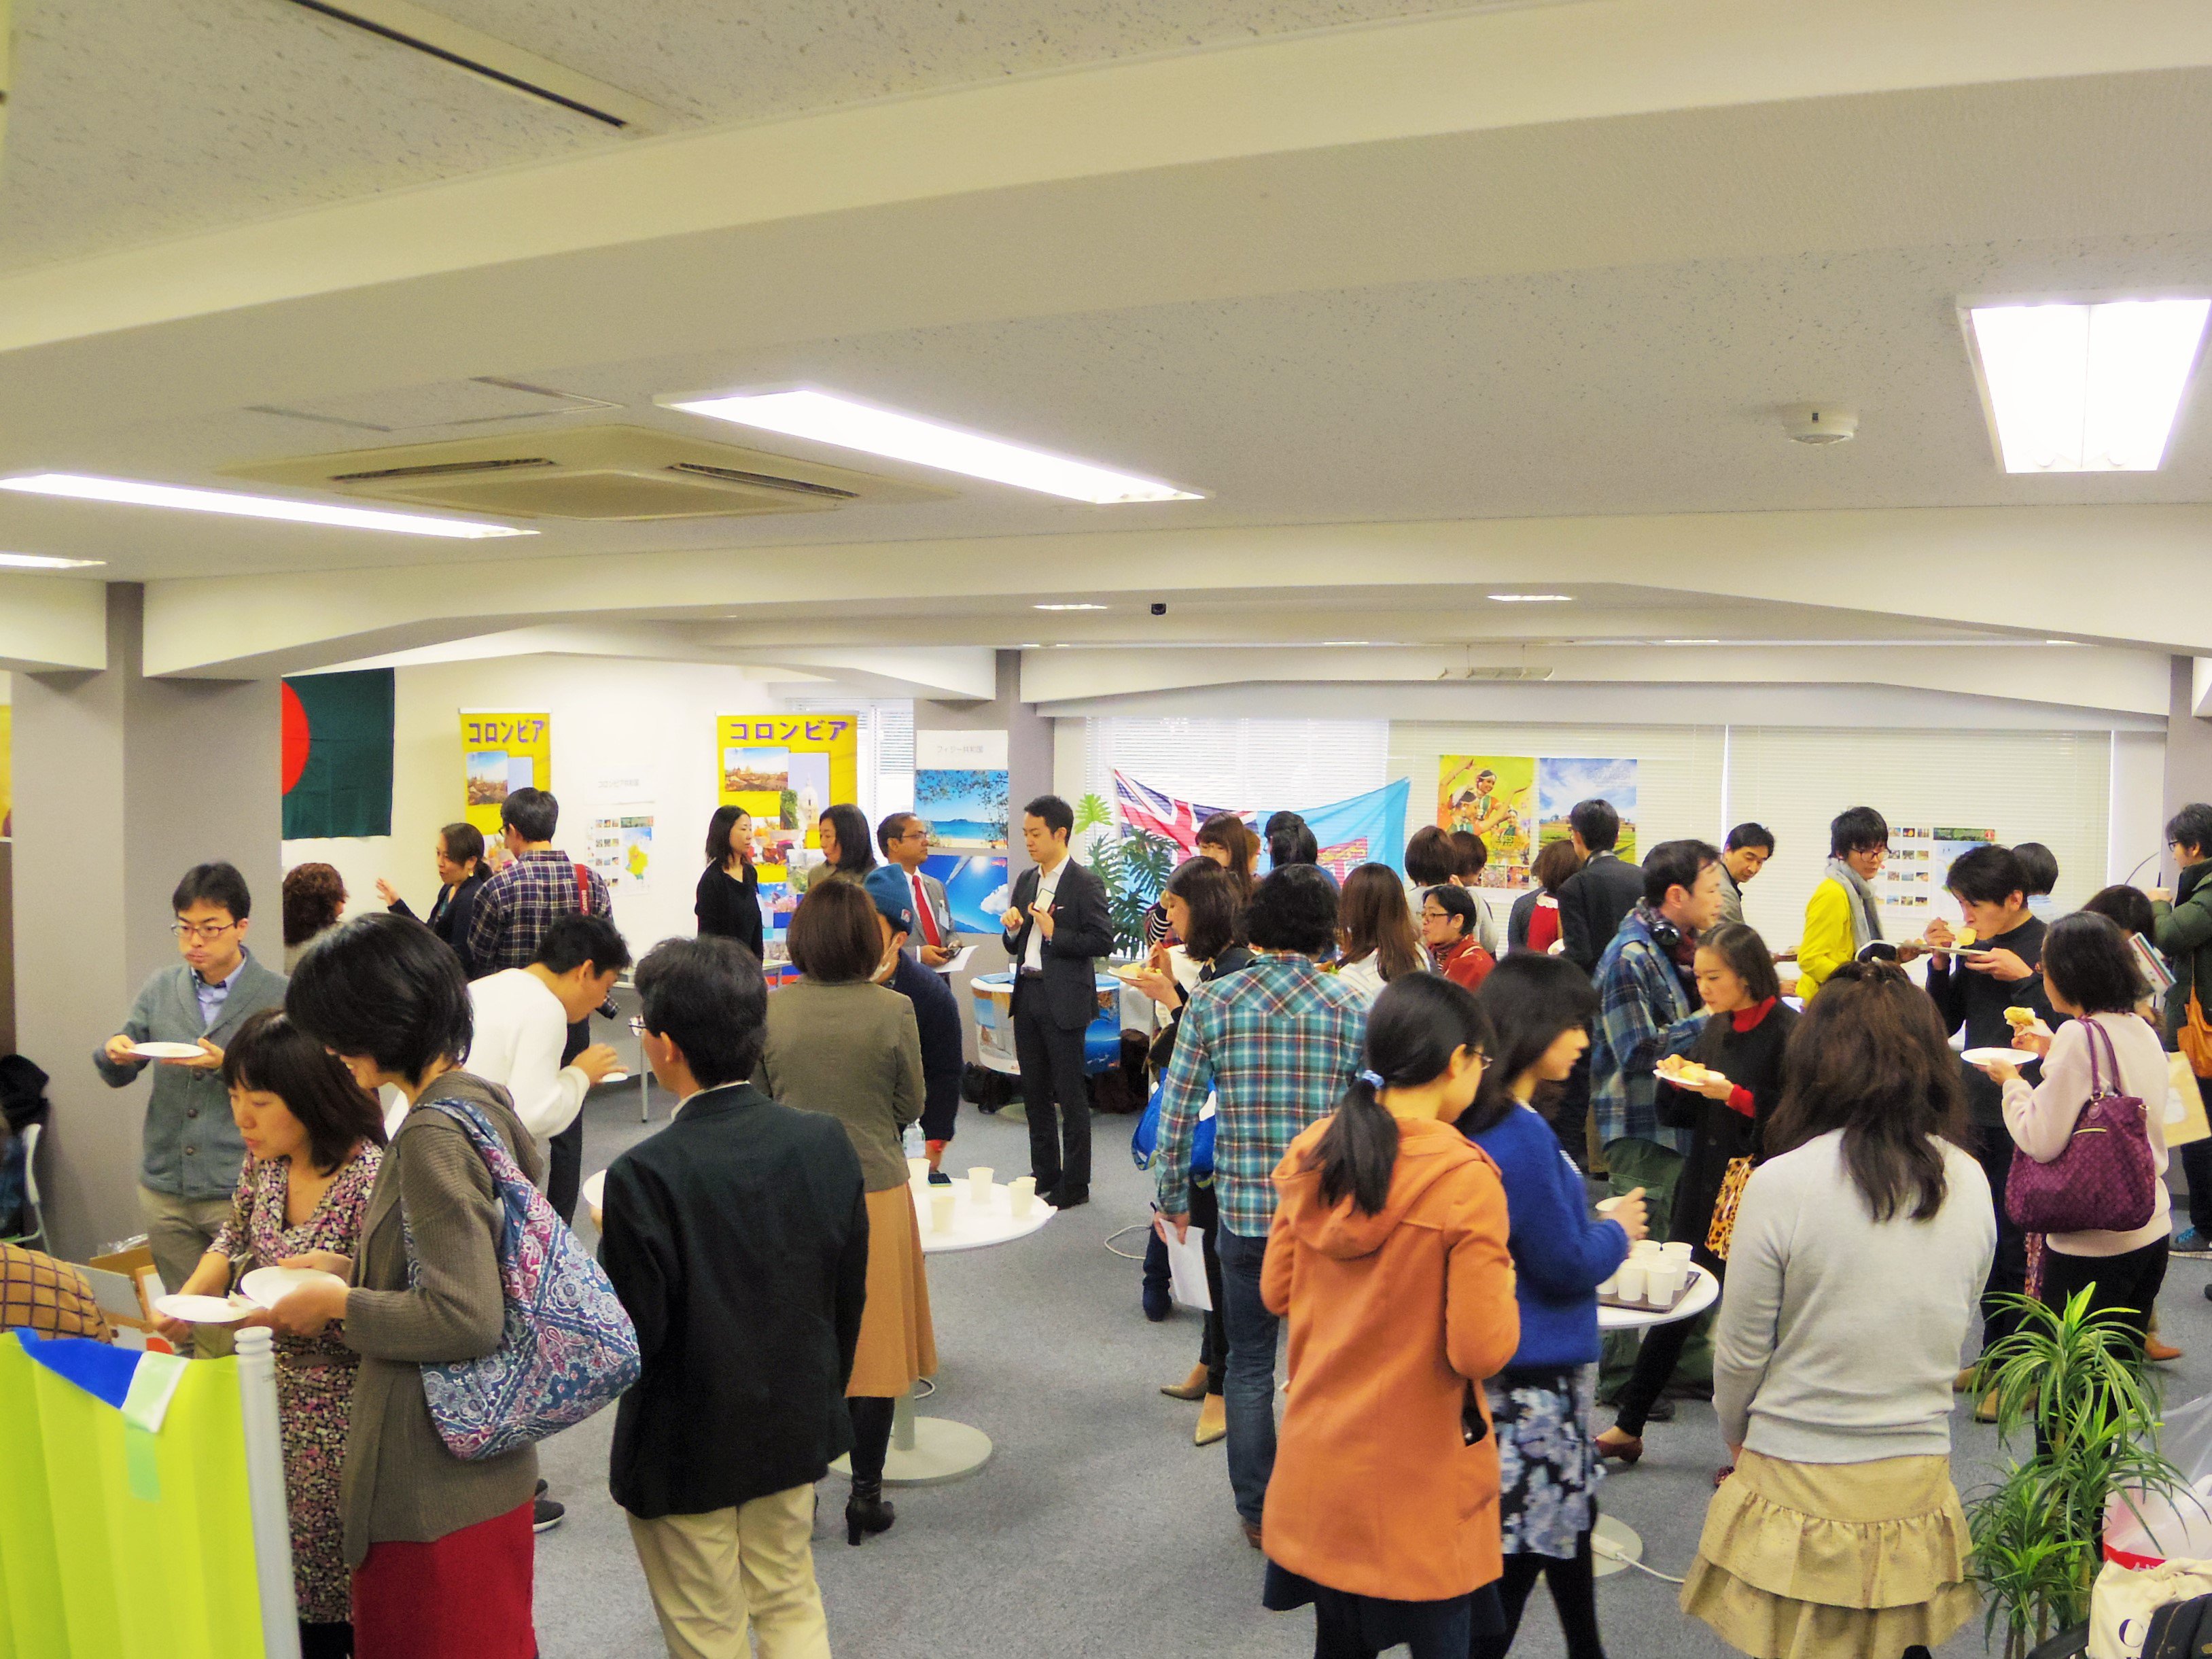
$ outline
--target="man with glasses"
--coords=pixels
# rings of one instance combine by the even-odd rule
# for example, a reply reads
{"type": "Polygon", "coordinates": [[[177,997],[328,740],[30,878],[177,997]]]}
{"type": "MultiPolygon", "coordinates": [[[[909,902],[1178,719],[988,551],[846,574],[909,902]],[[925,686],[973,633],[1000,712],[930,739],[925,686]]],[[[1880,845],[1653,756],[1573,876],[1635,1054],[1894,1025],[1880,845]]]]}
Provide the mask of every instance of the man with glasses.
{"type": "Polygon", "coordinates": [[[188,870],[172,896],[180,963],[154,973],[140,992],[122,1030],[93,1055],[96,1069],[111,1087],[126,1087],[151,1063],[155,1071],[144,1121],[140,1194],[152,1253],[165,1286],[173,1291],[185,1283],[228,1218],[246,1152],[220,1074],[225,1044],[249,1014],[283,1006],[288,979],[260,963],[246,947],[251,902],[247,884],[235,866],[217,861],[188,870]],[[144,1042],[178,1044],[192,1054],[150,1060],[137,1053],[144,1042]]]}
{"type": "Polygon", "coordinates": [[[884,817],[877,831],[878,843],[888,864],[897,867],[909,896],[915,923],[909,943],[921,963],[940,971],[953,960],[960,947],[961,935],[953,922],[945,890],[939,880],[921,872],[928,851],[931,827],[913,812],[901,812],[884,817]]]}

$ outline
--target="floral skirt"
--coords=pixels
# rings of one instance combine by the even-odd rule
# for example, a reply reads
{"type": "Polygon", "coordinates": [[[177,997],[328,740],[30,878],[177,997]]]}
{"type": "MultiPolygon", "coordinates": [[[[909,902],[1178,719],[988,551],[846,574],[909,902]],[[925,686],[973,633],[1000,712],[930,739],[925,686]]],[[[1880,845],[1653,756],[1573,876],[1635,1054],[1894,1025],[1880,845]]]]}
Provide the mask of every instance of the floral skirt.
{"type": "Polygon", "coordinates": [[[1592,1528],[1595,1516],[1595,1494],[1604,1472],[1589,1429],[1595,1367],[1547,1372],[1509,1370],[1488,1380],[1486,1389],[1499,1453],[1501,1547],[1504,1553],[1571,1559],[1577,1555],[1578,1536],[1592,1528]]]}
{"type": "Polygon", "coordinates": [[[1711,1504],[1680,1604],[1750,1659],[1897,1659],[1912,1644],[1936,1648],[1977,1614],[1979,1599],[1966,1571],[1972,1540],[1946,1456],[1902,1456],[1856,1464],[1817,1465],[1788,1462],[1747,1449],[1711,1504]]]}
{"type": "Polygon", "coordinates": [[[300,1364],[288,1357],[278,1359],[276,1376],[294,1575],[299,1619],[311,1622],[342,1622],[350,1618],[350,1572],[343,1559],[339,1505],[339,1479],[345,1449],[349,1407],[358,1366],[349,1363],[300,1364]]]}

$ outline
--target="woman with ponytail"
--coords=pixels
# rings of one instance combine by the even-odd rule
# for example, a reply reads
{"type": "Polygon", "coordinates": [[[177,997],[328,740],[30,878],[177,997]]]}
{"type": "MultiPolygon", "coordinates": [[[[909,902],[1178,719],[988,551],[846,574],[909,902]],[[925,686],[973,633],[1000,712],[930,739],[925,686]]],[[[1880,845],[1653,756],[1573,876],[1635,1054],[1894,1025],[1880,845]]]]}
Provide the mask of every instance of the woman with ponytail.
{"type": "Polygon", "coordinates": [[[1365,1659],[1403,1644],[1415,1659],[1466,1659],[1474,1638],[1502,1629],[1493,1584],[1499,1576],[1498,1460],[1480,1384],[1510,1359],[1520,1338],[1504,1193],[1495,1166],[1453,1127],[1474,1097],[1492,1037],[1473,995],[1449,981],[1418,973],[1388,984],[1368,1014],[1362,1069],[1334,1112],[1292,1141],[1273,1176],[1279,1197],[1261,1285],[1267,1309],[1289,1321],[1290,1391],[1262,1526],[1269,1609],[1316,1607],[1316,1659],[1365,1659]]]}

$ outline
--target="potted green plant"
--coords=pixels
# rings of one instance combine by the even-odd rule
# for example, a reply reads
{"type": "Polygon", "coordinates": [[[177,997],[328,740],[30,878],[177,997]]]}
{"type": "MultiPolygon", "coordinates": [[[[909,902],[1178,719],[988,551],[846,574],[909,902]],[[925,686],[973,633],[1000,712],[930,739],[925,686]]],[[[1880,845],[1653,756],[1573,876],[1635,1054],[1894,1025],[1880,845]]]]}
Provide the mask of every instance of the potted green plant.
{"type": "Polygon", "coordinates": [[[1988,1600],[1984,1637],[1993,1644],[2002,1625],[2004,1659],[2019,1659],[2051,1635],[2086,1621],[2100,1558],[2105,1515],[2113,1495],[2140,1492],[2170,1496],[2186,1488],[2185,1478],[2157,1449],[2158,1403],[2133,1331],[2090,1310],[2087,1288],[2058,1310],[2025,1296],[1998,1298],[2021,1322],[2014,1332],[1990,1346],[1974,1369],[1971,1393],[1993,1394],[2001,1440],[2008,1449],[2023,1430],[2033,1438],[2031,1455],[2014,1458],[2003,1478],[1966,1504],[1973,1543],[1971,1572],[1988,1600]]]}
{"type": "Polygon", "coordinates": [[[1182,854],[1174,842],[1155,834],[1116,824],[1109,804],[1097,793],[1084,795],[1075,805],[1074,835],[1091,836],[1082,859],[1106,888],[1118,954],[1131,959],[1145,953],[1143,921],[1182,854]]]}

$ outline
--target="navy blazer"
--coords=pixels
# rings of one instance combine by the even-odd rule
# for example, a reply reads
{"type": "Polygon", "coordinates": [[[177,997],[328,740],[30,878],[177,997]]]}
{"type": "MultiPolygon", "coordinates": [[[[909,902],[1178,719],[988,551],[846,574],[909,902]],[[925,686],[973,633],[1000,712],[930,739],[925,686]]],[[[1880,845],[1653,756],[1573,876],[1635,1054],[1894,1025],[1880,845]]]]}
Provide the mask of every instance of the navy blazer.
{"type": "Polygon", "coordinates": [[[947,1121],[957,1112],[964,1063],[963,1029],[957,996],[942,975],[902,951],[888,982],[891,988],[906,996],[913,1006],[920,1039],[924,1083],[923,1121],[932,1124],[947,1121]]]}

